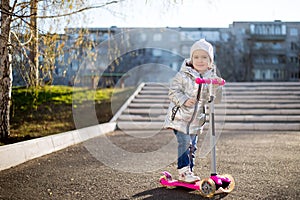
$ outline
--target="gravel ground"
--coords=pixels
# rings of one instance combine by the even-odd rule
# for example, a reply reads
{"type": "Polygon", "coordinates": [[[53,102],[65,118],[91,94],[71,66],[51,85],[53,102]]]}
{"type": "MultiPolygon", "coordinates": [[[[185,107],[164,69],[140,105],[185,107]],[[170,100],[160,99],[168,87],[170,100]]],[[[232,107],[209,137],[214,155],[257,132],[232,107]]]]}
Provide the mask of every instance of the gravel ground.
{"type": "MultiPolygon", "coordinates": [[[[10,169],[0,172],[0,199],[12,199],[17,200],[26,199],[30,200],[53,199],[117,199],[121,200],[130,199],[145,199],[149,200],[160,199],[206,199],[199,195],[199,191],[193,191],[182,188],[168,189],[161,186],[158,181],[162,171],[167,170],[177,175],[176,164],[176,153],[172,149],[176,149],[176,145],[163,153],[158,151],[171,142],[174,138],[173,134],[166,132],[161,132],[150,138],[140,138],[126,135],[119,130],[106,136],[92,139],[85,143],[75,145],[61,151],[32,160],[10,169]],[[104,139],[112,148],[107,148],[103,151],[104,139]],[[139,155],[138,157],[128,158],[130,154],[139,155]],[[167,164],[163,160],[169,156],[167,164]],[[111,160],[106,158],[110,156],[111,160]],[[140,172],[144,170],[149,172],[140,172]],[[118,148],[122,149],[121,153],[118,148]]],[[[300,155],[300,132],[273,133],[259,132],[255,133],[251,132],[222,133],[217,145],[217,166],[219,174],[226,173],[230,174],[235,178],[236,186],[233,192],[227,195],[217,195],[213,199],[292,199],[300,199],[300,155]]],[[[210,172],[210,154],[203,158],[198,158],[195,173],[203,178],[207,177],[210,172]]]]}

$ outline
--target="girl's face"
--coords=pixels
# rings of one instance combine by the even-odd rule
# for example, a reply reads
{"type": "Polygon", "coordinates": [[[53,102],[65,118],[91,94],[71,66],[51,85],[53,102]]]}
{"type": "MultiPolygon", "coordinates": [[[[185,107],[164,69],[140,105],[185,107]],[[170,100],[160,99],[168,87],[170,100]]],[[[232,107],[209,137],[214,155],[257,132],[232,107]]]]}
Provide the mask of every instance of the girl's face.
{"type": "Polygon", "coordinates": [[[194,69],[198,71],[201,74],[205,73],[208,70],[211,63],[210,58],[207,52],[203,50],[195,50],[193,53],[192,58],[192,62],[194,69]]]}

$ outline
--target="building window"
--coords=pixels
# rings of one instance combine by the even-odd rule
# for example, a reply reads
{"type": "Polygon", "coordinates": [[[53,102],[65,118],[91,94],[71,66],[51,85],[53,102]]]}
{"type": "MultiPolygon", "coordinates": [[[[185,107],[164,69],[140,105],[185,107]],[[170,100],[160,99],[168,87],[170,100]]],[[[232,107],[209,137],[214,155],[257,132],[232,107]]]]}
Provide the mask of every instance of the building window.
{"type": "Polygon", "coordinates": [[[295,57],[290,57],[290,63],[298,64],[299,62],[299,61],[298,57],[294,56],[295,57]]]}
{"type": "Polygon", "coordinates": [[[79,63],[76,61],[72,61],[71,64],[71,70],[76,71],[79,69],[79,63]]]}
{"type": "Polygon", "coordinates": [[[282,25],[282,35],[286,35],[286,25],[282,25]]]}
{"type": "Polygon", "coordinates": [[[273,49],[277,49],[278,50],[282,48],[280,43],[274,42],[272,48],[273,49]]]}
{"type": "Polygon", "coordinates": [[[156,34],[154,34],[153,37],[153,41],[161,41],[162,39],[162,35],[158,33],[156,34]]]}
{"type": "Polygon", "coordinates": [[[255,34],[255,26],[256,25],[252,24],[250,26],[250,32],[251,34],[255,34]]]}
{"type": "Polygon", "coordinates": [[[257,64],[264,64],[264,58],[262,56],[258,56],[254,58],[254,63],[257,64]]]}
{"type": "Polygon", "coordinates": [[[171,34],[170,37],[170,41],[175,42],[179,41],[178,40],[178,35],[176,34],[171,34]]]}
{"type": "Polygon", "coordinates": [[[55,72],[57,76],[64,76],[65,72],[66,71],[62,68],[55,68],[55,72]]]}
{"type": "Polygon", "coordinates": [[[103,33],[101,39],[101,40],[105,41],[109,39],[109,34],[107,33],[103,33]]]}
{"type": "Polygon", "coordinates": [[[298,80],[299,78],[299,72],[291,72],[290,74],[290,78],[293,80],[298,80]]]}
{"type": "Polygon", "coordinates": [[[278,64],[279,62],[277,57],[275,56],[273,56],[272,59],[272,64],[278,64]]]}
{"type": "Polygon", "coordinates": [[[172,52],[171,50],[172,56],[177,56],[178,52],[179,51],[175,48],[172,48],[172,52]]]}
{"type": "Polygon", "coordinates": [[[230,37],[228,33],[221,33],[221,37],[223,41],[228,42],[230,38],[230,37]]]}
{"type": "Polygon", "coordinates": [[[140,48],[142,49],[138,49],[137,54],[140,55],[145,55],[146,53],[146,52],[145,48],[140,48]]]}
{"type": "Polygon", "coordinates": [[[188,46],[184,45],[183,47],[182,45],[181,53],[186,56],[187,54],[188,56],[190,52],[190,48],[188,46]]]}
{"type": "Polygon", "coordinates": [[[171,63],[171,67],[174,71],[178,71],[179,70],[179,66],[177,62],[173,62],[171,63]]]}
{"type": "Polygon", "coordinates": [[[281,33],[281,27],[279,26],[275,26],[275,33],[276,35],[280,35],[281,33]]]}
{"type": "Polygon", "coordinates": [[[261,78],[261,70],[259,69],[255,69],[253,70],[254,72],[254,79],[256,80],[260,80],[261,78]]]}
{"type": "Polygon", "coordinates": [[[261,24],[257,25],[250,25],[250,32],[258,35],[285,35],[286,33],[286,29],[285,25],[274,25],[264,24],[261,24]]]}
{"type": "Polygon", "coordinates": [[[298,50],[298,46],[297,43],[293,42],[291,42],[291,50],[298,50]]]}
{"type": "Polygon", "coordinates": [[[144,33],[143,32],[140,36],[140,37],[142,41],[146,41],[147,37],[148,36],[144,33]]]}
{"type": "Polygon", "coordinates": [[[182,41],[187,40],[191,40],[195,41],[200,39],[201,37],[201,33],[197,31],[184,31],[180,33],[181,39],[182,41]]]}
{"type": "Polygon", "coordinates": [[[153,56],[160,57],[162,55],[162,51],[159,49],[153,49],[152,54],[153,56]]]}
{"type": "Polygon", "coordinates": [[[286,59],[285,55],[279,55],[278,58],[279,63],[281,64],[285,64],[286,63],[286,59]]]}
{"type": "Polygon", "coordinates": [[[290,35],[293,36],[298,36],[298,29],[294,28],[291,28],[290,31],[290,35]]]}
{"type": "Polygon", "coordinates": [[[279,71],[280,70],[277,69],[273,70],[273,78],[276,80],[280,79],[279,78],[279,71]]]}
{"type": "Polygon", "coordinates": [[[259,49],[263,47],[263,46],[262,42],[255,42],[254,44],[254,48],[257,49],[259,49]]]}

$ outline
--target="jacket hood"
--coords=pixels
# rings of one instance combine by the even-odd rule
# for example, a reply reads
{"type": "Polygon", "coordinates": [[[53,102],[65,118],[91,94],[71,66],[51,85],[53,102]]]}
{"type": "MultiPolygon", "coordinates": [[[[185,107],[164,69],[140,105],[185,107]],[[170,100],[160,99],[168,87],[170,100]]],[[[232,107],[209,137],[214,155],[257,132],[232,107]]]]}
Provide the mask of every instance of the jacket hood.
{"type": "MultiPolygon", "coordinates": [[[[191,62],[190,61],[189,59],[185,59],[181,66],[180,71],[188,74],[194,77],[194,78],[198,78],[200,75],[200,73],[198,72],[190,66],[187,64],[191,62]]],[[[202,77],[210,77],[211,75],[211,70],[207,70],[203,75],[202,73],[202,77]]]]}

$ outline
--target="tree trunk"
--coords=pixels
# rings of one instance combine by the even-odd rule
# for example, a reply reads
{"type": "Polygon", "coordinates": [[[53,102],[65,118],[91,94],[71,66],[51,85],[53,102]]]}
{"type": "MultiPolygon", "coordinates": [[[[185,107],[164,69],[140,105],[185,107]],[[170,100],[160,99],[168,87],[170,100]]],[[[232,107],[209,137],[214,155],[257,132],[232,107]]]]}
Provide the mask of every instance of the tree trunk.
{"type": "Polygon", "coordinates": [[[9,122],[10,117],[9,115],[11,99],[12,79],[11,56],[9,51],[10,45],[10,29],[11,19],[9,1],[11,0],[2,0],[1,2],[2,6],[1,21],[0,20],[1,25],[0,44],[0,140],[4,140],[10,135],[9,122]]]}
{"type": "Polygon", "coordinates": [[[37,18],[37,12],[38,0],[31,0],[30,3],[30,13],[31,15],[30,20],[30,24],[31,34],[33,34],[33,41],[31,42],[30,53],[30,60],[31,60],[33,64],[31,65],[30,66],[30,86],[37,87],[39,84],[39,69],[38,50],[38,37],[37,18]]]}

